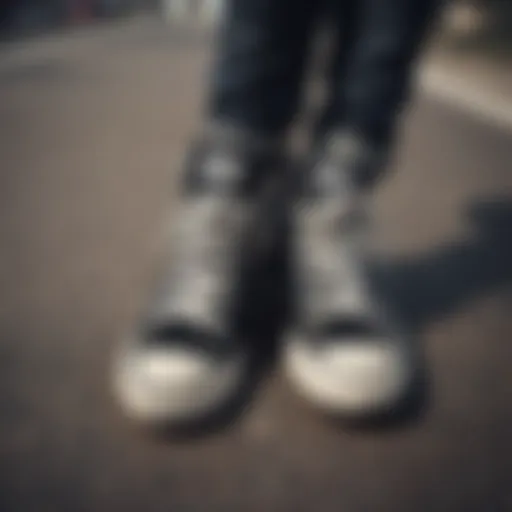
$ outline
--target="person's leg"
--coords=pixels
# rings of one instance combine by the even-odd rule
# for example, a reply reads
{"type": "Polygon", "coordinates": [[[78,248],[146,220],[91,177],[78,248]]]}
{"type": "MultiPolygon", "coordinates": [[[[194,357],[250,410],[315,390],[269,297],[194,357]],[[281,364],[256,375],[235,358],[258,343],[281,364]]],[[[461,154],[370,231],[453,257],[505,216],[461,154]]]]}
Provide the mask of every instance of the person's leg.
{"type": "Polygon", "coordinates": [[[217,121],[236,125],[244,129],[272,135],[283,131],[293,119],[302,87],[304,67],[316,17],[321,1],[309,0],[231,0],[227,5],[225,22],[220,32],[218,57],[214,63],[208,106],[209,117],[217,121]]]}
{"type": "Polygon", "coordinates": [[[353,28],[347,36],[344,47],[339,50],[333,66],[330,101],[324,114],[324,134],[335,131],[352,131],[373,146],[384,146],[391,144],[399,115],[409,98],[415,63],[440,5],[442,0],[363,0],[356,2],[352,0],[329,0],[338,6],[339,26],[346,26],[346,15],[350,16],[353,28]]]}
{"type": "MultiPolygon", "coordinates": [[[[366,253],[357,241],[364,234],[367,218],[364,202],[385,162],[397,117],[406,98],[416,55],[430,21],[434,6],[432,0],[357,0],[337,3],[339,17],[350,16],[352,30],[344,33],[345,47],[339,48],[331,88],[332,94],[323,123],[316,154],[307,166],[294,217],[297,265],[297,278],[301,281],[300,322],[297,333],[287,346],[287,366],[290,377],[305,397],[328,411],[353,415],[371,415],[395,406],[409,389],[415,375],[414,354],[386,305],[380,302],[367,277],[366,253]]],[[[340,18],[340,27],[346,27],[345,21],[340,18]]]]}
{"type": "Polygon", "coordinates": [[[345,81],[349,58],[359,31],[360,11],[360,4],[351,0],[327,0],[325,12],[326,20],[326,28],[330,33],[329,46],[326,50],[326,68],[323,72],[326,89],[326,100],[319,113],[318,119],[313,129],[313,143],[318,144],[333,127],[341,122],[345,113],[342,98],[343,85],[345,81]]]}
{"type": "Polygon", "coordinates": [[[315,5],[314,0],[231,0],[227,7],[218,60],[213,69],[213,80],[205,122],[208,126],[200,140],[193,143],[184,176],[179,218],[172,222],[177,231],[170,242],[171,256],[159,285],[159,291],[140,330],[117,361],[115,384],[121,403],[129,414],[140,420],[170,423],[195,420],[214,412],[237,394],[245,377],[250,350],[237,336],[234,321],[240,290],[240,278],[249,258],[254,258],[258,252],[257,241],[265,228],[257,224],[259,214],[265,210],[262,203],[263,184],[272,174],[279,151],[277,134],[283,132],[293,115],[300,85],[302,68],[315,5]]]}

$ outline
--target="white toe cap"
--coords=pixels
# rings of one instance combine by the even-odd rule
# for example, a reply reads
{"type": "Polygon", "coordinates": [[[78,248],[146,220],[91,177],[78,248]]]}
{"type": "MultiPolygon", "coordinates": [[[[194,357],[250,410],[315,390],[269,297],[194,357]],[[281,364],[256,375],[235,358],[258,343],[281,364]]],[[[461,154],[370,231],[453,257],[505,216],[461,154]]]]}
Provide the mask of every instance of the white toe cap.
{"type": "Polygon", "coordinates": [[[327,412],[336,414],[365,415],[391,407],[399,401],[410,384],[412,375],[412,364],[409,352],[403,345],[379,340],[364,339],[336,341],[318,344],[311,344],[296,338],[287,345],[285,357],[288,376],[303,397],[327,412]]]}
{"type": "Polygon", "coordinates": [[[228,401],[236,392],[241,383],[245,365],[242,356],[223,359],[212,359],[198,352],[175,347],[154,347],[136,348],[132,346],[119,358],[115,372],[115,390],[122,406],[134,419],[146,422],[172,422],[187,421],[208,414],[228,401]]]}

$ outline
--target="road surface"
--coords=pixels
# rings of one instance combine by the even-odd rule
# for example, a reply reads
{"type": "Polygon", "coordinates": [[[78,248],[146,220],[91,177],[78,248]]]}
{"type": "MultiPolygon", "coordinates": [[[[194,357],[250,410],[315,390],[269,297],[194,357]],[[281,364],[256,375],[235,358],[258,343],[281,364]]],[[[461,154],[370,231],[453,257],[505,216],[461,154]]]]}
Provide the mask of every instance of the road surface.
{"type": "Polygon", "coordinates": [[[4,512],[86,511],[160,512],[498,512],[512,510],[512,374],[510,370],[512,331],[511,285],[512,277],[512,134],[429,97],[419,97],[409,112],[395,170],[378,194],[379,232],[384,268],[398,306],[423,344],[429,369],[424,403],[403,422],[381,429],[342,429],[314,415],[294,395],[282,377],[278,360],[269,368],[250,407],[228,427],[194,442],[171,442],[145,435],[123,418],[109,394],[109,363],[115,343],[133,320],[141,304],[155,258],[154,234],[172,203],[176,173],[187,138],[197,126],[206,61],[204,44],[148,20],[95,28],[4,48],[0,52],[0,508],[4,512]]]}

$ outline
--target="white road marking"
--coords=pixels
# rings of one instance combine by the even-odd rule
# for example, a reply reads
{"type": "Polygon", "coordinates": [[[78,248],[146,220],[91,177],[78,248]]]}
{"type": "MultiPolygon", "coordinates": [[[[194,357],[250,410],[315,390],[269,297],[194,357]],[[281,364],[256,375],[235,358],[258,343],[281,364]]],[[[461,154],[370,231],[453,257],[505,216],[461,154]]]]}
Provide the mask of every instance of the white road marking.
{"type": "Polygon", "coordinates": [[[512,130],[512,95],[510,99],[491,92],[480,85],[474,85],[467,78],[450,76],[444,71],[437,70],[433,67],[424,69],[420,74],[419,85],[420,90],[429,96],[449,103],[456,108],[467,112],[479,117],[480,119],[508,130],[512,130]]]}

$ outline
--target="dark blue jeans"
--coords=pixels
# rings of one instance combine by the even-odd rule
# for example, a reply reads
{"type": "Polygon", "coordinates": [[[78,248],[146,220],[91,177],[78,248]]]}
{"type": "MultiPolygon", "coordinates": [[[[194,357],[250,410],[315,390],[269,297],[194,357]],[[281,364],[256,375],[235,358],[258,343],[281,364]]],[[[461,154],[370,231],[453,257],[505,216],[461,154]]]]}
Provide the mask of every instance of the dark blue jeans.
{"type": "Polygon", "coordinates": [[[327,21],[335,31],[336,40],[328,73],[328,100],[319,116],[319,128],[322,132],[338,129],[355,130],[367,139],[382,142],[393,134],[397,116],[408,97],[413,65],[440,0],[228,0],[227,18],[221,33],[217,60],[214,66],[209,109],[213,119],[226,120],[256,131],[271,134],[283,132],[294,118],[298,108],[310,47],[320,20],[327,21]]]}

